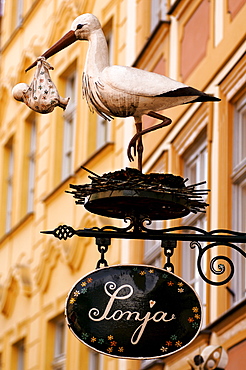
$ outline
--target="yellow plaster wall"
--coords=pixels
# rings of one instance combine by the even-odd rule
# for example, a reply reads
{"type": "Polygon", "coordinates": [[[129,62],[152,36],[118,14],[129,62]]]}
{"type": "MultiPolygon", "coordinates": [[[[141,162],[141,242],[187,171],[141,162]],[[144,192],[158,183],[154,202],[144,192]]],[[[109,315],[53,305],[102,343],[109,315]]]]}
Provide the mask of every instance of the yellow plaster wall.
{"type": "MultiPolygon", "coordinates": [[[[25,105],[15,101],[11,95],[11,89],[18,82],[30,82],[34,72],[23,73],[29,64],[68,31],[72,21],[76,16],[85,12],[91,12],[99,17],[103,27],[111,20],[114,37],[114,63],[124,65],[127,57],[127,45],[126,40],[128,13],[127,0],[83,1],[51,0],[24,0],[23,23],[14,31],[12,18],[13,2],[5,1],[5,13],[1,21],[0,88],[0,198],[0,345],[3,370],[13,367],[16,360],[12,345],[21,339],[26,338],[25,370],[52,369],[54,329],[51,320],[63,312],[65,298],[72,285],[85,274],[94,269],[99,256],[93,240],[74,237],[66,241],[54,240],[52,236],[40,234],[40,230],[50,230],[64,223],[79,228],[108,225],[123,226],[123,221],[112,220],[89,214],[80,206],[76,206],[72,195],[65,193],[70,183],[81,184],[88,182],[88,174],[79,167],[84,165],[99,175],[121,168],[126,161],[125,135],[126,131],[134,132],[133,124],[129,120],[115,119],[112,125],[112,143],[95,154],[95,116],[91,116],[81,93],[81,77],[88,45],[84,42],[78,42],[49,60],[55,68],[51,75],[63,97],[65,88],[64,79],[74,65],[78,73],[76,126],[76,149],[73,176],[61,183],[61,153],[63,133],[62,129],[63,119],[62,110],[58,108],[50,115],[36,115],[37,137],[34,214],[26,214],[26,155],[30,132],[25,128],[31,113],[25,105]],[[6,145],[13,136],[15,147],[15,160],[12,228],[9,234],[5,233],[6,182],[7,162],[4,154],[6,145]]],[[[217,109],[210,103],[206,106],[198,106],[192,111],[188,105],[171,109],[164,113],[174,121],[172,125],[145,138],[144,166],[147,172],[154,168],[151,159],[162,144],[166,171],[182,175],[183,165],[179,153],[187,138],[195,131],[199,133],[200,128],[196,127],[197,117],[203,114],[207,115],[209,170],[209,185],[212,191],[211,199],[212,208],[208,212],[208,223],[210,228],[231,227],[231,186],[230,177],[232,165],[231,150],[232,116],[231,107],[227,100],[228,87],[240,78],[226,77],[226,70],[215,82],[214,77],[220,74],[243,43],[246,6],[242,7],[233,19],[225,11],[224,18],[224,32],[222,40],[215,48],[212,35],[214,31],[213,12],[214,0],[209,2],[210,16],[210,36],[205,57],[196,66],[184,82],[201,90],[218,91],[222,101],[217,109]],[[218,120],[213,118],[218,111],[218,120]]],[[[166,24],[161,26],[137,63],[137,67],[152,71],[160,59],[164,56],[167,76],[171,68],[170,51],[175,46],[170,44],[170,26],[166,24]]],[[[150,0],[135,0],[137,18],[135,25],[135,61],[150,38],[150,0]]],[[[88,369],[90,351],[68,331],[67,336],[67,370],[88,369]]],[[[177,44],[177,74],[180,81],[180,50],[185,24],[202,1],[192,2],[185,0],[180,3],[172,16],[178,21],[177,44]]],[[[209,287],[207,324],[229,309],[229,298],[225,288],[209,287]]],[[[188,370],[187,357],[197,354],[197,346],[207,346],[207,339],[166,360],[167,369],[188,370]]],[[[122,363],[115,359],[105,357],[103,370],[139,370],[140,361],[126,361],[122,363]]],[[[126,244],[114,239],[106,256],[110,265],[120,263],[126,244]]],[[[143,256],[143,243],[139,241],[128,241],[128,262],[141,263],[143,256]]],[[[231,335],[233,324],[217,334],[228,348],[242,339],[244,332],[238,331],[231,335]]],[[[179,246],[173,260],[177,274],[181,271],[179,246]]],[[[236,66],[234,76],[241,75],[246,60],[241,59],[236,66]]],[[[167,227],[178,225],[179,220],[164,223],[167,227]]],[[[135,162],[127,165],[136,166],[135,162]]]]}

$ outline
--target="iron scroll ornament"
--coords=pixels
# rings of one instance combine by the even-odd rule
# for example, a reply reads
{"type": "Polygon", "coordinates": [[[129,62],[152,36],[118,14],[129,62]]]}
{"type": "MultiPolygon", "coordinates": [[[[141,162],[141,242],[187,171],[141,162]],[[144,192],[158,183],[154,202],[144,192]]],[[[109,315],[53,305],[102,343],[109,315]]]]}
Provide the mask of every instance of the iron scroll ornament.
{"type": "Polygon", "coordinates": [[[218,286],[223,285],[229,282],[232,278],[234,274],[235,270],[233,262],[228,256],[222,255],[215,256],[211,259],[210,264],[210,270],[213,274],[218,275],[223,275],[226,271],[225,265],[223,263],[219,263],[216,269],[215,264],[218,260],[223,260],[227,262],[230,268],[227,278],[221,281],[213,281],[207,278],[203,272],[202,267],[202,258],[205,253],[209,250],[217,246],[226,246],[233,249],[242,254],[245,259],[246,253],[240,248],[238,246],[231,243],[225,243],[221,244],[217,242],[209,244],[203,248],[198,241],[193,241],[189,244],[192,249],[197,247],[199,251],[197,259],[197,266],[199,273],[203,280],[209,284],[218,286]]]}
{"type": "Polygon", "coordinates": [[[236,251],[246,258],[246,252],[235,243],[246,243],[246,233],[244,233],[222,229],[213,230],[208,232],[200,228],[190,226],[186,226],[155,230],[146,227],[145,224],[151,224],[150,219],[140,219],[132,216],[125,220],[130,222],[128,226],[124,228],[109,226],[105,226],[101,228],[96,227],[74,230],[71,226],[61,225],[51,231],[43,231],[40,233],[51,234],[61,240],[66,240],[75,235],[79,237],[96,237],[96,242],[100,238],[109,240],[108,245],[110,245],[111,238],[124,239],[157,240],[163,241],[161,246],[165,249],[165,245],[172,241],[186,241],[190,242],[190,248],[198,250],[197,263],[198,272],[203,280],[210,285],[221,286],[229,282],[232,278],[235,271],[235,267],[233,262],[227,255],[218,255],[213,257],[210,262],[210,272],[217,277],[215,281],[205,275],[202,268],[202,259],[205,254],[212,249],[223,246],[236,251]],[[225,262],[229,265],[229,272],[224,263],[218,263],[216,268],[216,263],[221,260],[225,262]],[[223,277],[228,274],[223,280],[218,280],[218,276],[223,277]],[[206,242],[210,244],[202,246],[200,242],[206,242]]]}

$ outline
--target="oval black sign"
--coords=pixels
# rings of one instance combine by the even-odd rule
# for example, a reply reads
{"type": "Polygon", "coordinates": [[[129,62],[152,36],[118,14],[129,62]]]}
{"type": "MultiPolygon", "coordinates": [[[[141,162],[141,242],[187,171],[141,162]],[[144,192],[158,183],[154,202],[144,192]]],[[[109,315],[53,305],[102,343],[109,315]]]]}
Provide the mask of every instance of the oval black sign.
{"type": "Polygon", "coordinates": [[[191,286],[179,277],[165,270],[146,265],[118,265],[95,270],[78,281],[71,290],[66,301],[66,319],[69,327],[75,336],[86,345],[104,354],[120,358],[145,359],[164,357],[182,349],[194,340],[200,330],[201,322],[201,306],[199,298],[191,286]]]}

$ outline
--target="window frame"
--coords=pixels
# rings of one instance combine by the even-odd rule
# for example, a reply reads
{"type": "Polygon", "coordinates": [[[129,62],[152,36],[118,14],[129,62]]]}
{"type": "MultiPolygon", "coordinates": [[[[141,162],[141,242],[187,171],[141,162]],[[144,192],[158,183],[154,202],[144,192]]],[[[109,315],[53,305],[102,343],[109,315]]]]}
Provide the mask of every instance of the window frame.
{"type": "Polygon", "coordinates": [[[34,203],[35,181],[36,159],[36,150],[37,140],[36,129],[37,131],[35,117],[33,117],[33,119],[28,123],[30,126],[29,148],[28,159],[28,175],[27,196],[27,213],[32,213],[34,210],[34,203]]]}
{"type": "MultiPolygon", "coordinates": [[[[184,177],[189,179],[187,184],[193,184],[202,182],[208,180],[208,150],[206,129],[203,129],[193,145],[192,143],[186,150],[183,155],[183,159],[184,177]],[[195,178],[189,178],[190,175],[194,175],[193,168],[191,172],[194,163],[196,169],[195,174],[195,178]]],[[[204,318],[206,318],[208,296],[206,282],[201,277],[198,271],[197,264],[198,252],[199,254],[198,248],[192,249],[190,247],[190,243],[186,242],[182,242],[181,267],[182,278],[190,284],[196,292],[199,297],[200,297],[203,309],[204,318]],[[193,271],[193,276],[190,275],[193,271]],[[190,265],[192,260],[192,266],[190,265]]],[[[207,228],[207,219],[205,214],[195,214],[191,213],[182,219],[182,226],[194,226],[206,230],[207,228]]],[[[208,256],[204,254],[202,261],[202,270],[206,276],[207,264],[207,260],[208,256]]],[[[206,188],[206,184],[201,184],[198,189],[206,188]]],[[[203,196],[203,200],[206,202],[208,196],[203,196]]],[[[202,327],[206,325],[205,319],[202,327]]]]}
{"type": "Polygon", "coordinates": [[[151,13],[150,24],[150,29],[152,33],[160,21],[168,19],[167,18],[167,5],[168,5],[166,0],[151,0],[151,8],[150,15],[151,13]]]}
{"type": "Polygon", "coordinates": [[[14,168],[14,153],[13,138],[11,138],[6,146],[7,162],[6,186],[6,211],[5,228],[5,232],[7,233],[11,231],[12,225],[12,219],[13,191],[14,193],[13,188],[14,168]]]}
{"type": "Polygon", "coordinates": [[[66,78],[66,85],[65,92],[66,96],[71,96],[67,107],[63,115],[64,122],[63,125],[63,135],[62,158],[62,171],[61,176],[62,182],[68,178],[73,174],[74,166],[75,143],[76,125],[76,112],[77,98],[76,94],[77,90],[77,74],[75,69],[73,72],[69,74],[66,78]]]}
{"type": "Polygon", "coordinates": [[[13,359],[14,363],[12,364],[16,369],[17,370],[24,370],[25,368],[25,339],[23,338],[13,344],[13,359]]]}
{"type": "MultiPolygon", "coordinates": [[[[245,94],[233,104],[233,134],[233,166],[231,179],[232,183],[232,222],[233,230],[237,230],[241,232],[246,232],[246,218],[245,214],[246,204],[246,154],[245,145],[242,140],[245,136],[246,128],[246,92],[245,94]]],[[[234,250],[232,250],[232,260],[234,264],[235,270],[237,273],[232,280],[230,289],[232,293],[231,300],[231,305],[234,306],[244,299],[246,295],[246,262],[241,254],[234,250]]],[[[240,248],[246,252],[246,244],[239,244],[240,248]]]]}
{"type": "Polygon", "coordinates": [[[59,315],[58,317],[52,320],[53,321],[54,329],[54,349],[52,363],[52,369],[55,370],[65,370],[66,366],[66,340],[67,342],[66,327],[65,320],[63,316],[64,315],[59,315]],[[62,348],[62,351],[59,349],[62,348]]]}
{"type": "MultiPolygon", "coordinates": [[[[111,138],[112,125],[110,120],[106,120],[102,117],[98,115],[97,114],[96,127],[96,152],[100,149],[105,145],[110,142],[111,138]]],[[[109,65],[113,65],[114,53],[114,40],[112,28],[112,21],[105,26],[104,32],[108,47],[108,51],[109,65]]]]}
{"type": "MultiPolygon", "coordinates": [[[[150,265],[155,266],[161,268],[162,266],[162,253],[161,242],[158,240],[144,240],[144,254],[143,259],[144,263],[150,265]]],[[[160,173],[165,173],[166,168],[166,164],[164,156],[164,152],[162,154],[156,162],[151,171],[153,172],[160,173]]],[[[152,221],[151,226],[150,224],[149,228],[155,230],[159,229],[163,229],[163,220],[158,220],[156,221],[152,221]]]]}
{"type": "Polygon", "coordinates": [[[88,370],[103,370],[104,360],[103,355],[94,350],[90,350],[89,355],[89,365],[88,370]]]}

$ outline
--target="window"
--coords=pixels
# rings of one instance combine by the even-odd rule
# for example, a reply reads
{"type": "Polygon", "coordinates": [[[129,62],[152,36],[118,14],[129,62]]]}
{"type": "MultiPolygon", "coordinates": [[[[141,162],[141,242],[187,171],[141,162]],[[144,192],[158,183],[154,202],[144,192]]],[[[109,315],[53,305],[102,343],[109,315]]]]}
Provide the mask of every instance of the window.
{"type": "MultiPolygon", "coordinates": [[[[199,254],[198,248],[191,249],[189,243],[184,242],[182,246],[182,276],[194,289],[200,298],[203,306],[204,316],[205,318],[206,302],[206,283],[202,279],[198,271],[197,264],[198,252],[199,254]]],[[[192,226],[204,229],[206,229],[206,216],[200,216],[199,218],[195,218],[194,221],[188,224],[184,224],[187,226],[192,226]]],[[[204,254],[202,261],[202,271],[206,276],[206,257],[204,254]]]]}
{"type": "Polygon", "coordinates": [[[21,25],[23,18],[23,0],[15,0],[12,2],[11,13],[11,22],[12,30],[13,30],[21,25]]]}
{"type": "MultiPolygon", "coordinates": [[[[233,171],[232,175],[233,193],[233,230],[244,232],[246,232],[246,94],[234,105],[234,127],[233,125],[234,138],[233,149],[234,147],[233,160],[233,171]]],[[[234,263],[235,269],[237,272],[233,278],[231,288],[233,293],[232,300],[232,304],[237,303],[245,297],[246,293],[246,262],[244,258],[240,253],[233,251],[232,254],[232,259],[234,263]]],[[[240,247],[246,249],[245,245],[241,244],[240,247]]]]}
{"type": "MultiPolygon", "coordinates": [[[[144,243],[144,263],[154,266],[158,267],[162,267],[162,263],[161,254],[162,250],[161,248],[161,244],[160,240],[145,240],[144,243]]],[[[152,225],[147,227],[149,228],[156,229],[162,229],[163,227],[163,221],[152,221],[152,225]]]]}
{"type": "MultiPolygon", "coordinates": [[[[162,254],[161,241],[159,240],[145,240],[144,243],[144,253],[143,262],[148,265],[155,266],[159,268],[163,268],[162,259],[162,254]]],[[[164,173],[165,163],[163,156],[162,155],[160,159],[157,163],[153,168],[151,172],[162,173],[164,173]]],[[[148,228],[155,229],[163,229],[163,222],[162,220],[158,220],[156,221],[152,221],[151,225],[148,225],[148,228]]],[[[152,360],[142,360],[141,365],[141,369],[146,369],[155,364],[155,360],[150,359],[152,360]]]]}
{"type": "Polygon", "coordinates": [[[17,8],[16,21],[16,25],[19,26],[21,25],[23,17],[23,0],[17,0],[17,8]]]}
{"type": "Polygon", "coordinates": [[[222,2],[215,1],[214,4],[214,45],[215,47],[222,41],[224,34],[223,35],[224,29],[224,3],[222,2]]]}
{"type": "Polygon", "coordinates": [[[4,15],[4,10],[5,0],[0,0],[0,17],[4,15]]]}
{"type": "Polygon", "coordinates": [[[6,147],[7,161],[7,179],[6,177],[7,185],[6,208],[6,216],[5,231],[8,232],[11,230],[12,222],[12,213],[13,193],[13,185],[14,165],[14,158],[13,143],[13,139],[11,139],[7,145],[6,147]]]}
{"type": "Polygon", "coordinates": [[[165,20],[166,19],[167,5],[167,1],[165,0],[152,0],[151,3],[151,32],[152,32],[161,20],[165,20]]]}
{"type": "Polygon", "coordinates": [[[62,315],[57,318],[53,320],[54,326],[55,331],[54,336],[54,353],[52,365],[52,369],[55,370],[65,370],[65,364],[66,356],[65,352],[66,346],[66,330],[65,321],[62,315]]]}
{"type": "Polygon", "coordinates": [[[36,130],[35,115],[31,121],[30,120],[29,127],[30,131],[29,142],[28,164],[28,179],[27,200],[27,213],[31,213],[33,211],[34,207],[34,198],[35,178],[35,164],[36,144],[36,130]]]}
{"type": "Polygon", "coordinates": [[[13,347],[13,354],[12,358],[13,364],[13,369],[20,370],[24,370],[25,360],[25,343],[24,339],[22,339],[14,344],[13,347]]]}
{"type": "MultiPolygon", "coordinates": [[[[102,118],[101,116],[97,115],[97,129],[96,146],[96,150],[102,148],[105,144],[109,142],[111,138],[111,122],[102,118]]],[[[112,65],[113,63],[113,34],[111,28],[112,28],[111,23],[104,31],[108,47],[109,60],[109,64],[112,65]]]]}
{"type": "Polygon", "coordinates": [[[96,146],[97,150],[104,146],[104,145],[110,141],[111,127],[111,122],[102,118],[103,117],[98,116],[97,119],[97,135],[96,146]]]}
{"type": "MultiPolygon", "coordinates": [[[[184,157],[184,176],[189,179],[189,184],[195,184],[204,181],[206,181],[207,177],[207,151],[206,142],[204,138],[202,138],[196,146],[191,148],[184,157]]],[[[201,187],[204,188],[206,187],[205,184],[201,187]]]]}
{"type": "Polygon", "coordinates": [[[244,95],[238,102],[235,106],[234,113],[234,157],[233,164],[234,169],[233,171],[235,176],[241,168],[242,170],[245,166],[246,164],[246,147],[245,143],[246,133],[246,95],[244,95]]]}
{"type": "Polygon", "coordinates": [[[144,360],[141,365],[140,370],[163,370],[167,367],[165,367],[165,362],[163,360],[159,359],[154,359],[150,360],[144,360]]]}
{"type": "MultiPolygon", "coordinates": [[[[184,177],[189,179],[188,184],[195,184],[207,180],[207,156],[206,137],[204,133],[197,141],[196,139],[196,144],[189,148],[184,156],[184,177]]],[[[182,246],[182,277],[193,287],[200,298],[203,306],[204,313],[204,317],[206,317],[206,284],[200,276],[197,267],[198,248],[190,249],[190,243],[184,242],[182,246]]],[[[183,225],[188,226],[194,226],[206,230],[206,216],[198,213],[189,215],[183,218],[183,225]]],[[[204,274],[206,275],[206,257],[204,254],[201,266],[204,274]]],[[[199,189],[207,187],[205,184],[199,187],[199,189]]]]}
{"type": "Polygon", "coordinates": [[[73,72],[66,80],[66,96],[70,97],[70,100],[66,109],[64,113],[64,125],[63,150],[62,173],[62,180],[64,180],[72,174],[73,170],[74,144],[75,146],[75,127],[76,105],[76,76],[73,72]]]}
{"type": "MultiPolygon", "coordinates": [[[[158,267],[162,267],[162,259],[161,257],[162,253],[161,242],[158,240],[145,240],[144,243],[144,263],[154,266],[158,267]]],[[[165,159],[165,155],[162,155],[154,166],[151,172],[158,173],[164,173],[165,171],[166,163],[165,159]]],[[[147,228],[158,229],[163,229],[163,222],[162,220],[158,220],[156,221],[152,221],[152,224],[147,228]]]]}
{"type": "Polygon", "coordinates": [[[102,370],[103,368],[103,356],[95,351],[91,350],[89,354],[89,370],[102,370]]]}

